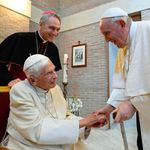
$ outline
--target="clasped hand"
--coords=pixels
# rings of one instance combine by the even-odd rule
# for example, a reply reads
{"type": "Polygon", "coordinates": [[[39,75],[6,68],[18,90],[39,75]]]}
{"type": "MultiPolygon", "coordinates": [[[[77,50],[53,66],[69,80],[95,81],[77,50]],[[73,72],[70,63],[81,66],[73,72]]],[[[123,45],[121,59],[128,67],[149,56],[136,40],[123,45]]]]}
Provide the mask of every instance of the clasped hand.
{"type": "Polygon", "coordinates": [[[80,125],[82,124],[82,128],[83,126],[90,127],[100,127],[104,126],[107,122],[107,120],[106,116],[102,114],[97,114],[93,113],[91,114],[85,118],[80,121],[82,121],[80,125]]]}
{"type": "Polygon", "coordinates": [[[119,104],[119,106],[111,113],[116,114],[114,118],[114,122],[116,123],[120,123],[131,118],[134,114],[136,112],[136,108],[132,105],[131,101],[127,100],[119,104]]]}

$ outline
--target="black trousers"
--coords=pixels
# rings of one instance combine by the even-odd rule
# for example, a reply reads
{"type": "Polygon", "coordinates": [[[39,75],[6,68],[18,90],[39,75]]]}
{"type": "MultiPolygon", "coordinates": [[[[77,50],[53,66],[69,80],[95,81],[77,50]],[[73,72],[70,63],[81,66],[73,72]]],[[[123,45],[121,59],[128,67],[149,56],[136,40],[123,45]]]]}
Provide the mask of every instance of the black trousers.
{"type": "Polygon", "coordinates": [[[136,114],[136,118],[137,132],[137,144],[138,150],[143,150],[143,146],[142,139],[141,130],[139,116],[138,111],[136,114]]]}

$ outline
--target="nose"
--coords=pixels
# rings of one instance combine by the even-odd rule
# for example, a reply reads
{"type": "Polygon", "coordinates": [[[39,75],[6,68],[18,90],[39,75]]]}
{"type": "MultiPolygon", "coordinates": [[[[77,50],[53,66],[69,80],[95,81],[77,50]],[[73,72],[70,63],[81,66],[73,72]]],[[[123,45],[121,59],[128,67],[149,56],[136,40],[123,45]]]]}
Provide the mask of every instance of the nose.
{"type": "Polygon", "coordinates": [[[106,42],[110,42],[112,40],[108,37],[105,37],[106,42]]]}
{"type": "Polygon", "coordinates": [[[59,31],[56,29],[54,29],[52,33],[53,33],[54,36],[58,36],[59,31]]]}
{"type": "Polygon", "coordinates": [[[105,38],[106,42],[107,42],[111,41],[107,38],[105,38]]]}
{"type": "Polygon", "coordinates": [[[55,70],[53,73],[53,78],[56,79],[57,79],[58,76],[55,70]]]}

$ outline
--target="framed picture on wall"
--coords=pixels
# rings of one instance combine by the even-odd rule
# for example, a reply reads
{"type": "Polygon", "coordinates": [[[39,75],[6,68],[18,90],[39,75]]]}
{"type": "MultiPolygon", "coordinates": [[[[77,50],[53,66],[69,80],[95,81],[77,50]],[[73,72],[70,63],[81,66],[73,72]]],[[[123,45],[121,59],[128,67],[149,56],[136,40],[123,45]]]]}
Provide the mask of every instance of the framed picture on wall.
{"type": "Polygon", "coordinates": [[[85,67],[86,66],[87,54],[86,55],[87,51],[87,44],[80,44],[76,45],[73,45],[72,48],[72,67],[85,67]]]}

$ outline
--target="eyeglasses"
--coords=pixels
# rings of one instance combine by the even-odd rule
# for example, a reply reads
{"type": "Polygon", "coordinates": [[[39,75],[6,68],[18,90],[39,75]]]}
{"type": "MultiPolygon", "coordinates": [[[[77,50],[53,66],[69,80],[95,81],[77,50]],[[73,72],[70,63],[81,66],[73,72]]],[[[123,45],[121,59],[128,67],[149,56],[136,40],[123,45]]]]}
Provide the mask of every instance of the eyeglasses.
{"type": "Polygon", "coordinates": [[[58,75],[56,73],[53,69],[53,71],[50,71],[44,74],[42,74],[42,76],[49,77],[51,78],[58,75]]]}

